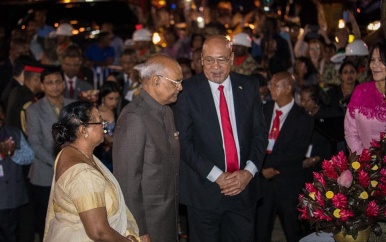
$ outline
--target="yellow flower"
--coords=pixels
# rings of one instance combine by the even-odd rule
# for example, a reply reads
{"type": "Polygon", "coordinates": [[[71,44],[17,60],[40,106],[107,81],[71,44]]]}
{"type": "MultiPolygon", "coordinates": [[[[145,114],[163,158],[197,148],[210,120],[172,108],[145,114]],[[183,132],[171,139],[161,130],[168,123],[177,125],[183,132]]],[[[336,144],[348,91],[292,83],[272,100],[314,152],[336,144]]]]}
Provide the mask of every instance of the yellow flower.
{"type": "Polygon", "coordinates": [[[378,183],[377,181],[373,180],[371,182],[371,186],[374,187],[376,187],[378,183]]]}
{"type": "Polygon", "coordinates": [[[368,199],[368,193],[365,191],[364,191],[359,195],[359,199],[360,198],[365,200],[366,199],[368,199]]]}
{"type": "Polygon", "coordinates": [[[351,166],[356,170],[360,168],[360,163],[358,161],[354,161],[356,162],[353,162],[351,166]]]}
{"type": "Polygon", "coordinates": [[[335,209],[333,213],[334,217],[339,218],[340,218],[340,209],[335,209]]]}
{"type": "Polygon", "coordinates": [[[314,201],[315,199],[315,192],[311,192],[309,195],[314,201]]]}
{"type": "Polygon", "coordinates": [[[331,199],[333,198],[334,194],[332,191],[327,191],[325,195],[326,195],[326,198],[331,199]]]}
{"type": "Polygon", "coordinates": [[[372,168],[372,170],[376,171],[377,169],[378,171],[378,166],[376,165],[375,164],[372,168]]]}

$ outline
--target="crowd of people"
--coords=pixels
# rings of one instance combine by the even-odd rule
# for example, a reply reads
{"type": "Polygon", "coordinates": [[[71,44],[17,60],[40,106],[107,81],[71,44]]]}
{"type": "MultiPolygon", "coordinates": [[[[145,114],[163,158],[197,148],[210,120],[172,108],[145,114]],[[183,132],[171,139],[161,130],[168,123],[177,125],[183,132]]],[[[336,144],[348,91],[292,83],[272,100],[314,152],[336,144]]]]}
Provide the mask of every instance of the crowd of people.
{"type": "Polygon", "coordinates": [[[169,24],[162,26],[162,19],[153,25],[142,24],[127,41],[115,35],[113,23],[102,23],[96,41],[86,46],[73,40],[73,26],[64,20],[55,28],[46,24],[46,10],[36,10],[24,29],[14,28],[9,39],[0,41],[9,50],[0,63],[0,242],[33,241],[92,241],[172,242],[184,239],[193,242],[267,242],[271,241],[275,218],[279,217],[287,241],[298,241],[314,231],[311,227],[298,219],[298,197],[305,183],[312,181],[312,172],[321,170],[321,162],[339,151],[359,154],[386,129],[386,41],[382,39],[368,45],[362,39],[353,12],[347,9],[346,27],[329,30],[319,0],[309,0],[299,13],[301,31],[294,38],[282,23],[288,17],[265,14],[259,4],[253,12],[242,16],[242,20],[230,27],[232,13],[219,8],[204,28],[192,25],[187,17],[185,27],[169,24]],[[152,43],[155,30],[163,34],[163,46],[152,43]],[[304,16],[306,6],[319,13],[314,16],[304,16]],[[250,28],[251,15],[257,28],[250,28]]]}

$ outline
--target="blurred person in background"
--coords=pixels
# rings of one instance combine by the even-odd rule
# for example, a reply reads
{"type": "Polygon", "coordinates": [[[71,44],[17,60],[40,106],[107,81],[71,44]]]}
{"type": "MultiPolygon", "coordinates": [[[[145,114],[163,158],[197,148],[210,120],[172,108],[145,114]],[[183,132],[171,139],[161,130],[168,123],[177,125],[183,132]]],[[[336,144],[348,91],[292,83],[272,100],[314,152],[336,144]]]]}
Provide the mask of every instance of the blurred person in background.
{"type": "Polygon", "coordinates": [[[185,58],[181,58],[177,59],[177,61],[179,64],[182,70],[183,76],[183,80],[185,80],[193,76],[193,72],[191,68],[191,61],[189,59],[185,58]]]}
{"type": "Polygon", "coordinates": [[[30,55],[28,42],[24,39],[17,38],[12,40],[9,45],[9,55],[7,60],[1,65],[0,66],[0,95],[2,94],[5,89],[7,85],[11,80],[13,73],[13,67],[17,58],[22,55],[26,55],[28,56],[30,55]]]}
{"type": "Polygon", "coordinates": [[[53,165],[59,148],[55,143],[52,136],[51,129],[52,124],[56,122],[61,109],[66,105],[74,101],[73,100],[64,98],[65,83],[59,69],[52,68],[44,70],[41,74],[41,88],[45,95],[43,98],[28,107],[26,111],[27,119],[27,131],[28,141],[35,154],[33,162],[30,169],[29,176],[32,187],[32,193],[35,216],[35,230],[39,236],[39,241],[43,241],[45,221],[45,216],[47,212],[48,203],[52,180],[54,172],[53,165]]]}
{"type": "Polygon", "coordinates": [[[335,150],[333,148],[333,136],[338,135],[331,132],[328,128],[332,129],[333,127],[340,126],[334,130],[341,132],[341,137],[343,137],[343,119],[329,119],[332,117],[338,116],[338,112],[333,112],[329,109],[330,101],[328,94],[318,85],[304,86],[301,91],[300,106],[304,108],[306,112],[314,118],[315,122],[310,144],[306,156],[306,158],[303,163],[305,182],[313,182],[313,172],[317,172],[321,170],[321,164],[324,159],[329,159],[335,150]]]}
{"type": "Polygon", "coordinates": [[[353,62],[349,61],[344,61],[341,65],[339,69],[339,76],[341,84],[339,85],[330,86],[327,92],[330,98],[331,102],[331,108],[340,113],[341,116],[344,116],[346,114],[347,106],[350,101],[352,93],[357,84],[359,84],[357,77],[357,71],[356,67],[353,62]]]}
{"type": "Polygon", "coordinates": [[[22,171],[22,166],[30,164],[32,162],[34,154],[33,150],[29,146],[20,129],[17,128],[10,125],[5,125],[5,109],[0,105],[0,193],[2,197],[0,200],[0,241],[5,242],[15,242],[19,241],[18,232],[20,219],[22,215],[20,213],[20,207],[28,202],[28,198],[22,171]]]}
{"type": "Polygon", "coordinates": [[[123,79],[122,88],[123,86],[122,92],[121,94],[123,98],[121,107],[119,109],[121,110],[124,106],[132,101],[134,92],[139,88],[140,84],[137,80],[132,78],[131,76],[135,65],[138,64],[138,57],[135,49],[125,49],[120,57],[120,66],[122,67],[123,79]]]}
{"type": "Polygon", "coordinates": [[[191,68],[194,72],[194,74],[198,74],[202,72],[203,68],[201,59],[202,49],[203,48],[197,48],[197,49],[193,51],[191,63],[191,68]]]}
{"type": "Polygon", "coordinates": [[[373,81],[363,83],[356,86],[351,96],[351,99],[348,105],[344,123],[346,141],[350,152],[355,152],[360,155],[364,148],[370,148],[370,144],[373,139],[378,139],[380,132],[385,132],[386,118],[386,87],[385,83],[386,75],[386,46],[384,42],[380,42],[373,45],[372,49],[369,54],[369,60],[368,65],[371,72],[373,81]]]}
{"type": "Polygon", "coordinates": [[[64,107],[61,111],[57,122],[52,125],[52,135],[57,145],[62,147],[53,165],[54,170],[47,215],[44,241],[49,242],[84,241],[139,242],[137,225],[131,213],[126,206],[119,184],[110,171],[93,155],[93,151],[103,140],[105,122],[95,106],[91,103],[84,101],[79,101],[64,107]]]}
{"type": "Polygon", "coordinates": [[[151,55],[155,53],[155,49],[153,44],[152,41],[152,34],[149,29],[143,28],[135,31],[134,32],[132,36],[132,40],[134,41],[133,49],[136,50],[137,55],[138,59],[138,63],[141,63],[146,61],[151,55]]]}
{"type": "Polygon", "coordinates": [[[8,106],[6,110],[7,116],[6,120],[6,124],[14,126],[22,130],[26,136],[26,122],[25,111],[30,105],[38,100],[38,95],[41,94],[41,84],[40,79],[41,73],[44,69],[42,66],[31,63],[26,63],[26,65],[23,64],[23,75],[24,81],[22,86],[14,88],[10,93],[8,102],[8,106]]]}
{"type": "Polygon", "coordinates": [[[109,33],[110,42],[110,46],[114,48],[115,53],[115,57],[113,63],[113,65],[119,65],[119,59],[124,49],[124,44],[122,38],[121,38],[114,33],[114,24],[110,22],[106,22],[102,24],[101,29],[102,32],[106,32],[109,33]]]}
{"type": "Polygon", "coordinates": [[[271,94],[272,101],[264,105],[263,109],[265,120],[269,129],[268,144],[261,172],[261,181],[262,199],[258,201],[257,205],[256,234],[256,242],[264,242],[271,241],[272,233],[276,216],[278,215],[284,231],[285,237],[288,242],[297,242],[301,236],[301,231],[296,208],[298,203],[298,195],[304,185],[303,167],[303,163],[311,138],[314,120],[304,110],[295,103],[293,96],[295,85],[295,78],[288,72],[280,72],[273,75],[269,89],[271,94]]]}
{"type": "Polygon", "coordinates": [[[234,54],[234,62],[232,67],[231,70],[237,73],[247,75],[256,74],[258,71],[259,66],[257,62],[255,60],[250,53],[250,49],[252,45],[252,40],[250,36],[246,33],[242,32],[237,34],[233,36],[232,41],[232,47],[234,54]]]}
{"type": "Polygon", "coordinates": [[[121,91],[118,84],[114,82],[110,81],[106,81],[99,90],[99,96],[98,109],[102,119],[106,121],[106,126],[104,129],[104,141],[99,145],[95,148],[94,153],[98,158],[111,172],[113,171],[112,156],[113,135],[114,135],[115,128],[117,116],[116,115],[116,109],[120,99],[120,93],[121,91]]]}
{"type": "Polygon", "coordinates": [[[82,98],[82,92],[88,91],[93,89],[93,86],[81,78],[79,76],[83,62],[83,57],[81,53],[80,47],[78,51],[72,49],[77,47],[70,47],[72,48],[67,48],[62,52],[60,60],[64,79],[65,81],[65,91],[64,96],[65,98],[76,99],[82,98]]]}
{"type": "Polygon", "coordinates": [[[67,23],[61,23],[57,28],[53,35],[55,35],[56,41],[56,53],[59,58],[59,61],[61,61],[61,58],[67,47],[74,44],[71,40],[73,28],[71,24],[67,23]]]}
{"type": "Polygon", "coordinates": [[[14,62],[12,70],[12,77],[3,91],[1,95],[1,102],[6,111],[8,104],[10,94],[14,88],[17,88],[23,86],[24,82],[24,66],[27,64],[37,63],[36,62],[31,56],[27,55],[20,55],[14,62]]]}

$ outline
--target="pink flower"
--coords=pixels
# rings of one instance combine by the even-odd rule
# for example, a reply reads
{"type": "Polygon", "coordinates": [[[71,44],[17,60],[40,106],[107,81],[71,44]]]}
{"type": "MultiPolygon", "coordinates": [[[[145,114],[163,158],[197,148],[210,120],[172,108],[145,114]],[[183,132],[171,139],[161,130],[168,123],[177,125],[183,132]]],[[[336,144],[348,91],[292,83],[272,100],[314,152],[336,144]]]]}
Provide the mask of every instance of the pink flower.
{"type": "Polygon", "coordinates": [[[342,222],[346,222],[349,218],[354,216],[354,213],[352,211],[345,209],[341,209],[339,215],[340,213],[340,217],[342,221],[342,222]]]}
{"type": "Polygon", "coordinates": [[[322,163],[322,168],[326,176],[333,179],[337,179],[338,177],[338,175],[335,169],[335,167],[332,161],[326,160],[325,159],[322,163]]]}
{"type": "Polygon", "coordinates": [[[359,184],[364,187],[368,187],[370,182],[369,176],[368,173],[367,174],[364,170],[360,170],[362,171],[359,171],[358,176],[359,184]]]}
{"type": "Polygon", "coordinates": [[[365,212],[366,216],[370,217],[371,216],[375,217],[378,216],[379,212],[379,207],[376,203],[375,201],[371,201],[368,205],[368,206],[365,212]]]}
{"type": "Polygon", "coordinates": [[[314,210],[313,214],[315,218],[315,219],[319,220],[323,220],[328,221],[332,220],[332,218],[324,214],[324,211],[320,209],[319,209],[315,211],[314,210]]]}
{"type": "Polygon", "coordinates": [[[337,208],[340,208],[341,209],[346,207],[347,205],[347,198],[344,194],[340,193],[336,194],[332,199],[332,201],[333,205],[337,208]]]}
{"type": "Polygon", "coordinates": [[[321,173],[313,172],[314,179],[318,182],[320,182],[324,187],[326,184],[324,177],[321,173]]]}
{"type": "Polygon", "coordinates": [[[342,172],[340,176],[339,176],[337,180],[338,184],[347,188],[349,188],[351,186],[353,179],[352,172],[351,174],[350,170],[346,170],[342,172]]]}
{"type": "Polygon", "coordinates": [[[364,162],[369,162],[371,159],[371,154],[369,150],[370,149],[363,149],[363,150],[358,160],[363,163],[364,162]]]}

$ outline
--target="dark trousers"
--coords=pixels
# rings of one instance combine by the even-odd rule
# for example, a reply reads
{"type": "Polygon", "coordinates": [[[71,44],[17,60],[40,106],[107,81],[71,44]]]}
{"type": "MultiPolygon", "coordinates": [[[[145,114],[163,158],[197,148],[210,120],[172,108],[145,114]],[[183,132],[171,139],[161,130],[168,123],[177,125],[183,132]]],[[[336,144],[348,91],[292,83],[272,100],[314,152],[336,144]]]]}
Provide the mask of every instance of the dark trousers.
{"type": "Polygon", "coordinates": [[[256,242],[271,242],[271,238],[276,215],[278,214],[287,242],[297,242],[302,236],[300,224],[298,217],[297,207],[298,201],[298,193],[299,195],[301,190],[299,187],[299,193],[294,187],[286,186],[284,182],[280,182],[268,181],[263,198],[258,201],[256,212],[256,242]]]}
{"type": "Polygon", "coordinates": [[[6,209],[0,210],[0,242],[17,242],[18,226],[20,218],[20,210],[19,208],[15,208],[13,209],[6,209]]]}
{"type": "Polygon", "coordinates": [[[44,187],[40,186],[32,185],[32,191],[34,203],[35,219],[35,230],[39,235],[39,240],[43,242],[44,231],[45,225],[45,221],[47,210],[50,192],[51,187],[44,187]]]}
{"type": "Polygon", "coordinates": [[[228,198],[222,200],[218,206],[214,209],[209,210],[197,209],[187,205],[189,229],[189,242],[249,242],[253,241],[254,235],[255,206],[249,207],[246,208],[239,199],[226,199],[228,198]]]}

